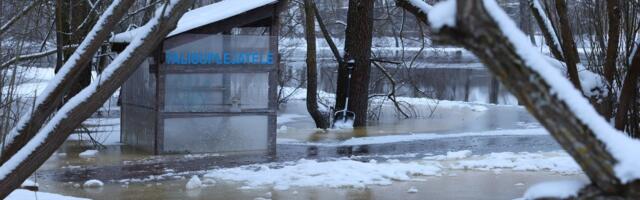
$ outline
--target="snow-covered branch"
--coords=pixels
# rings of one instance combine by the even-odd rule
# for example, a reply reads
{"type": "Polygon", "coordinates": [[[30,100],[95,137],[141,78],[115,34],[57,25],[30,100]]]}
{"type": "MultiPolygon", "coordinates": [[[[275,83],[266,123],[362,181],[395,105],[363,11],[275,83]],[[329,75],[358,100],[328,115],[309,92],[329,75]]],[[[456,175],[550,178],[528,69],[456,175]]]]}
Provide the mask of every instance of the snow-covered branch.
{"type": "Polygon", "coordinates": [[[4,148],[0,157],[0,163],[3,163],[22,147],[40,128],[51,114],[61,103],[64,95],[82,71],[84,66],[89,63],[102,44],[110,35],[111,31],[133,3],[132,1],[125,1],[115,0],[107,9],[99,19],[96,24],[86,37],[60,69],[49,83],[44,91],[35,99],[33,111],[27,112],[20,119],[14,128],[8,133],[4,142],[4,148]]]}
{"type": "MultiPolygon", "coordinates": [[[[640,176],[640,161],[637,157],[640,153],[640,141],[632,139],[614,128],[601,116],[596,111],[589,102],[558,69],[554,68],[528,40],[526,36],[499,6],[494,0],[470,1],[462,0],[458,1],[450,0],[439,4],[428,10],[415,7],[405,9],[415,14],[412,10],[429,13],[426,15],[417,15],[422,21],[432,25],[436,34],[434,38],[440,41],[463,46],[475,54],[489,69],[527,108],[577,162],[601,193],[632,195],[624,192],[634,189],[633,185],[640,176]]],[[[403,7],[410,4],[397,4],[403,7]]],[[[397,0],[402,2],[407,0],[397,0]]]]}
{"type": "Polygon", "coordinates": [[[538,0],[529,0],[530,7],[533,15],[536,20],[548,46],[552,54],[559,60],[563,61],[564,57],[562,53],[562,49],[561,45],[560,40],[557,35],[553,25],[548,17],[545,12],[540,1],[538,0]]]}
{"type": "Polygon", "coordinates": [[[154,50],[170,31],[174,29],[179,19],[187,10],[191,4],[191,0],[171,0],[157,12],[154,18],[141,28],[141,32],[131,42],[105,69],[101,74],[99,78],[70,99],[32,139],[12,157],[0,167],[0,198],[4,198],[30,175],[55,152],[73,130],[100,107],[122,84],[137,68],[144,60],[148,54],[154,50]]]}
{"type": "MultiPolygon", "coordinates": [[[[0,70],[10,66],[11,65],[17,62],[45,57],[55,53],[57,52],[57,49],[51,49],[45,51],[27,54],[21,55],[16,56],[1,64],[0,65],[0,70]]],[[[64,46],[63,49],[64,50],[72,49],[77,47],[79,45],[70,45],[68,46],[64,46]]]]}
{"type": "Polygon", "coordinates": [[[0,27],[0,36],[4,34],[8,29],[20,19],[23,17],[32,9],[44,2],[44,0],[37,0],[33,1],[19,12],[19,13],[16,14],[4,24],[1,26],[0,27]]]}

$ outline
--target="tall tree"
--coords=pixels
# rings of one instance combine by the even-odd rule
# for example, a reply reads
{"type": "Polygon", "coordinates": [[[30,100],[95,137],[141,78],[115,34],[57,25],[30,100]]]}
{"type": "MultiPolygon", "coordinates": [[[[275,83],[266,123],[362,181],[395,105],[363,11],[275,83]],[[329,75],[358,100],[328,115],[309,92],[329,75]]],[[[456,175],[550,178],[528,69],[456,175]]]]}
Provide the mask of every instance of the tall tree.
{"type": "Polygon", "coordinates": [[[610,0],[605,4],[607,4],[608,32],[608,38],[605,61],[603,68],[604,73],[604,77],[607,83],[608,95],[603,103],[601,111],[605,118],[610,119],[612,115],[613,110],[613,104],[615,100],[616,95],[614,95],[613,84],[617,67],[616,67],[618,55],[619,48],[620,32],[620,21],[621,15],[619,5],[619,0],[610,0]]]}
{"type": "Polygon", "coordinates": [[[313,0],[304,0],[303,7],[305,18],[305,36],[307,47],[306,55],[307,75],[306,81],[307,83],[306,104],[307,110],[313,119],[316,125],[315,127],[324,129],[329,128],[330,125],[326,114],[320,111],[318,107],[317,90],[317,76],[316,45],[315,22],[315,4],[313,0]]]}
{"type": "Polygon", "coordinates": [[[569,79],[578,90],[582,91],[582,86],[581,85],[577,66],[579,62],[579,58],[571,27],[569,21],[567,4],[565,0],[555,0],[556,9],[558,14],[559,20],[560,37],[562,38],[561,45],[563,53],[567,67],[567,71],[569,75],[569,79]]]}
{"type": "MultiPolygon", "coordinates": [[[[356,62],[351,79],[348,110],[353,111],[356,116],[354,123],[354,127],[359,127],[366,126],[367,122],[367,118],[369,91],[369,80],[371,68],[371,59],[370,61],[373,32],[373,17],[374,1],[370,0],[349,0],[349,6],[347,16],[347,25],[345,39],[345,54],[343,60],[348,61],[352,59],[356,62]]],[[[335,108],[339,110],[343,109],[345,105],[346,88],[348,77],[348,70],[343,64],[338,70],[338,74],[336,98],[336,104],[335,108]]]]}
{"type": "MultiPolygon", "coordinates": [[[[74,53],[73,49],[65,49],[64,46],[76,45],[80,43],[86,36],[89,32],[94,18],[90,13],[92,9],[88,1],[64,0],[56,0],[56,33],[58,51],[57,52],[57,64],[54,72],[58,72],[66,60],[74,53]]],[[[87,62],[82,68],[81,72],[74,82],[65,96],[65,101],[72,97],[89,84],[91,80],[91,62],[87,62]]]]}

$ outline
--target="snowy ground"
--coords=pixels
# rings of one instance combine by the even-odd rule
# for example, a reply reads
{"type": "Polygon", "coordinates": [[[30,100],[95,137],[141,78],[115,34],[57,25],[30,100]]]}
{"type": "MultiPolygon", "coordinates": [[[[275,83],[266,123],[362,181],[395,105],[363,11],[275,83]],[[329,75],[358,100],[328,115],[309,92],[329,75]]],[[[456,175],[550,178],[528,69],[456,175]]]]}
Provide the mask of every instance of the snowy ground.
{"type": "Polygon", "coordinates": [[[526,188],[543,181],[586,181],[581,170],[571,157],[562,151],[538,152],[503,152],[484,154],[476,154],[469,150],[448,152],[440,155],[419,155],[410,153],[397,155],[356,156],[317,160],[301,159],[296,161],[247,165],[186,173],[176,173],[166,169],[165,174],[144,179],[109,180],[62,183],[40,181],[41,190],[66,195],[102,199],[108,196],[116,198],[129,199],[149,198],[154,199],[252,199],[257,198],[274,199],[385,199],[402,197],[402,199],[423,199],[427,197],[438,199],[512,199],[524,197],[526,188]],[[90,182],[95,186],[90,187],[86,186],[90,182]]]}
{"type": "Polygon", "coordinates": [[[516,153],[512,152],[493,153],[485,155],[472,155],[472,151],[464,150],[465,151],[449,152],[443,155],[426,156],[418,160],[399,160],[405,156],[414,156],[410,155],[385,156],[389,159],[379,161],[374,159],[362,161],[362,158],[340,158],[328,161],[320,161],[303,159],[292,162],[249,165],[239,167],[213,170],[204,174],[203,178],[212,178],[218,181],[235,181],[243,183],[242,189],[250,189],[258,187],[272,187],[276,190],[286,190],[292,187],[321,187],[338,188],[342,187],[365,188],[369,185],[389,185],[396,181],[422,181],[424,176],[455,176],[457,170],[473,170],[490,171],[499,175],[503,170],[520,171],[546,171],[561,174],[582,174],[580,168],[569,155],[561,151],[547,152],[537,152],[533,153],[525,152],[516,153]]]}
{"type": "Polygon", "coordinates": [[[23,189],[18,189],[14,191],[4,200],[86,200],[86,198],[82,198],[67,196],[52,193],[42,192],[35,192],[23,189]]]}

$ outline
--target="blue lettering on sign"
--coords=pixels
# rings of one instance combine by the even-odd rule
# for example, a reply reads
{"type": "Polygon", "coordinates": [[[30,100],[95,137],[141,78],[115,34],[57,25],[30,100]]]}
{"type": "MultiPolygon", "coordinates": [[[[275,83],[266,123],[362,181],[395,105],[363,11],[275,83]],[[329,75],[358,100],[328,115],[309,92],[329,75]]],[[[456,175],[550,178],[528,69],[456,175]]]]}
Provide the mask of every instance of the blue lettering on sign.
{"type": "Polygon", "coordinates": [[[192,65],[209,65],[213,64],[236,65],[249,65],[253,64],[258,65],[266,65],[273,64],[273,54],[271,51],[261,52],[209,52],[196,51],[190,52],[177,52],[169,51],[165,53],[165,64],[192,65]]]}

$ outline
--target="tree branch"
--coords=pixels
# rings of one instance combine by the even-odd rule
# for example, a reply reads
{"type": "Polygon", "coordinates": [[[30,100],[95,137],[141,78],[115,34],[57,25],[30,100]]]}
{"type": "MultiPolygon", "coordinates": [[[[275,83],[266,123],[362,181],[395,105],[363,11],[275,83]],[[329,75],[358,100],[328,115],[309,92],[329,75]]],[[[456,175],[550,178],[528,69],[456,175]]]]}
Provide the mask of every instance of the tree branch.
{"type": "Polygon", "coordinates": [[[32,9],[44,2],[46,0],[36,0],[34,1],[33,1],[22,10],[18,13],[16,14],[4,24],[5,25],[0,26],[0,36],[4,34],[11,26],[24,16],[32,9]]]}
{"type": "MultiPolygon", "coordinates": [[[[503,84],[529,110],[560,144],[576,161],[595,185],[607,193],[617,193],[624,189],[620,180],[615,174],[613,166],[618,162],[611,154],[603,142],[597,137],[592,127],[588,126],[582,117],[577,116],[569,105],[573,103],[559,97],[552,88],[555,87],[548,82],[539,71],[533,69],[523,56],[519,54],[514,45],[508,38],[482,4],[492,0],[478,1],[472,1],[458,0],[455,18],[455,27],[445,26],[438,31],[434,38],[443,42],[460,45],[474,53],[503,84]]],[[[408,3],[409,0],[395,0],[409,12],[415,13],[418,8],[408,3]]],[[[423,22],[430,22],[426,15],[420,15],[419,19],[423,22]]],[[[583,104],[589,105],[584,97],[578,96],[583,104]]],[[[596,118],[599,124],[607,124],[602,118],[596,118]]],[[[593,107],[580,108],[585,109],[595,112],[593,107]]]]}
{"type": "Polygon", "coordinates": [[[633,57],[627,73],[623,83],[618,103],[617,112],[615,118],[615,127],[619,130],[624,130],[626,125],[627,120],[627,116],[629,108],[633,100],[632,98],[637,91],[638,80],[638,76],[640,76],[640,44],[636,44],[635,47],[633,57]]]}
{"type": "MultiPolygon", "coordinates": [[[[57,49],[51,49],[44,51],[35,53],[20,55],[16,56],[1,64],[0,65],[0,70],[4,69],[17,62],[45,57],[55,53],[57,52],[57,49]]],[[[62,48],[65,50],[76,48],[79,45],[69,45],[62,48]]]]}
{"type": "Polygon", "coordinates": [[[57,73],[55,78],[48,84],[46,89],[36,98],[35,109],[23,115],[14,128],[6,135],[5,146],[0,157],[0,163],[4,163],[29,141],[41,127],[48,118],[61,103],[65,94],[74,83],[76,79],[82,71],[84,67],[86,67],[102,44],[108,37],[120,18],[126,13],[128,9],[133,3],[133,1],[114,1],[111,5],[100,18],[89,35],[94,36],[85,38],[72,55],[57,73]]]}
{"type": "Polygon", "coordinates": [[[338,49],[326,27],[322,18],[319,11],[318,13],[318,11],[317,7],[314,2],[313,7],[316,19],[323,35],[333,54],[337,62],[341,65],[344,63],[341,55],[340,54],[338,49]]]}
{"type": "Polygon", "coordinates": [[[546,15],[541,3],[540,4],[540,0],[529,0],[529,5],[531,9],[532,13],[542,33],[546,43],[550,50],[553,56],[557,59],[564,62],[564,57],[562,53],[561,42],[557,36],[557,32],[554,27],[547,15],[546,15]]]}

